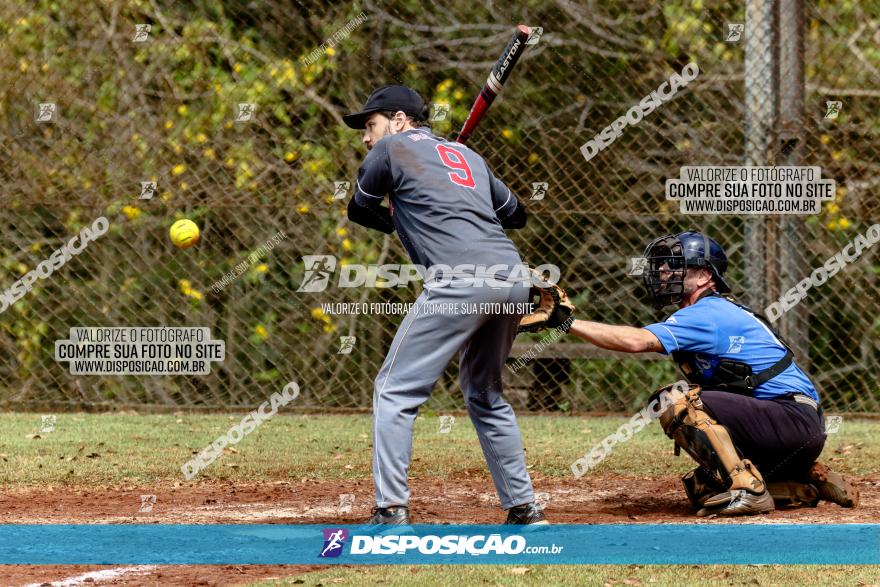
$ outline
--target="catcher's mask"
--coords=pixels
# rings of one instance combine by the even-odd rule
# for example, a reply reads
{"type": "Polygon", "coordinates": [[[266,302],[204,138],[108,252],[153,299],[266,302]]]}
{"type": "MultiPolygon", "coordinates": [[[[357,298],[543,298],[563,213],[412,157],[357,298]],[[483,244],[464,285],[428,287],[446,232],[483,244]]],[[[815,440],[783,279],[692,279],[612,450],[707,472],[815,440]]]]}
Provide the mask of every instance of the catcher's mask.
{"type": "Polygon", "coordinates": [[[699,232],[691,230],[676,234],[670,234],[657,238],[648,245],[644,253],[647,263],[643,275],[644,284],[653,303],[657,309],[680,303],[684,294],[684,282],[687,268],[705,267],[713,274],[717,292],[728,293],[731,289],[722,276],[727,268],[727,258],[721,246],[714,240],[699,232]]]}

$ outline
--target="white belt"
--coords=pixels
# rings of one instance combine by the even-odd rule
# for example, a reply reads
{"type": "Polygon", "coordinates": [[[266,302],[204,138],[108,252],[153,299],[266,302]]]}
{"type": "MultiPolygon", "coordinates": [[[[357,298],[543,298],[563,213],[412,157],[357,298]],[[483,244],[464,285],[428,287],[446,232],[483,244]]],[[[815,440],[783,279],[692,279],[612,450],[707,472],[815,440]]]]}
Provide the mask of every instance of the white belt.
{"type": "Polygon", "coordinates": [[[818,404],[816,401],[805,395],[800,394],[796,394],[791,398],[796,402],[811,406],[814,410],[818,411],[818,404]]]}

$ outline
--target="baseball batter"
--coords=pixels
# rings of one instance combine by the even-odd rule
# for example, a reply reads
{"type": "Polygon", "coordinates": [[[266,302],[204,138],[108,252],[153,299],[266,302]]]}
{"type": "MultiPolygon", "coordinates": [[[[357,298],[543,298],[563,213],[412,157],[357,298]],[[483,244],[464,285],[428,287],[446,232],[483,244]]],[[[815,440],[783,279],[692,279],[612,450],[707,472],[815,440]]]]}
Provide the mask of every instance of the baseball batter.
{"type": "MultiPolygon", "coordinates": [[[[532,483],[527,471],[519,429],[512,408],[502,397],[502,370],[517,331],[520,315],[452,312],[434,310],[486,304],[525,304],[529,297],[529,283],[513,280],[513,271],[494,271],[494,277],[508,287],[479,286],[471,274],[433,280],[426,274],[423,291],[401,323],[373,386],[373,469],[376,505],[370,524],[408,524],[408,470],[411,458],[414,419],[456,352],[460,355],[460,384],[502,507],[508,511],[507,524],[547,523],[534,499],[532,483]]],[[[363,142],[370,150],[360,167],[354,194],[347,209],[350,221],[390,234],[396,230],[413,263],[425,267],[471,265],[512,268],[523,266],[518,251],[503,230],[525,226],[526,211],[503,182],[494,177],[484,160],[469,148],[434,135],[427,124],[427,110],[421,97],[409,87],[393,85],[376,88],[361,111],[343,117],[348,127],[364,130],[363,142]],[[389,206],[381,205],[387,195],[389,206]]]]}

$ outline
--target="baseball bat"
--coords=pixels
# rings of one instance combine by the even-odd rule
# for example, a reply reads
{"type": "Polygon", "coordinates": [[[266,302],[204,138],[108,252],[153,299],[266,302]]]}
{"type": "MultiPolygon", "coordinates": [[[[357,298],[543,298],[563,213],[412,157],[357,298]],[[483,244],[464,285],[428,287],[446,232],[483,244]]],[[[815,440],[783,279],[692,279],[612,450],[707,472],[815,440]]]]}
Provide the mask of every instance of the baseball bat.
{"type": "Polygon", "coordinates": [[[531,32],[530,28],[524,25],[518,25],[514,34],[491,71],[483,88],[475,100],[456,141],[462,144],[466,142],[489,108],[501,90],[525,48],[529,36],[531,32]]]}

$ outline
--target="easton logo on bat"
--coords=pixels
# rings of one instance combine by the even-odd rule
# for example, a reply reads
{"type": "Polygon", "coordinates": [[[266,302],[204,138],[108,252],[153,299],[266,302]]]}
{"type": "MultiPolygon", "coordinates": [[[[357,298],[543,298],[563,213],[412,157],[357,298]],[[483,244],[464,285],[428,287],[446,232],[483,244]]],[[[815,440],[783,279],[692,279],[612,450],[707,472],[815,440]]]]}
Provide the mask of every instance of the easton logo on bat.
{"type": "Polygon", "coordinates": [[[503,78],[505,72],[507,68],[510,64],[512,60],[516,55],[519,49],[521,43],[519,39],[516,39],[514,45],[499,69],[497,78],[503,78]]]}
{"type": "Polygon", "coordinates": [[[505,81],[512,71],[531,34],[530,28],[523,25],[518,25],[514,35],[493,67],[488,76],[486,83],[472,106],[456,141],[460,143],[465,143],[496,97],[500,92],[505,81]]]}

